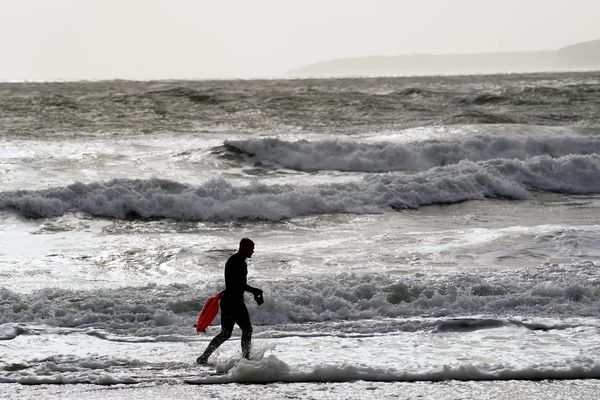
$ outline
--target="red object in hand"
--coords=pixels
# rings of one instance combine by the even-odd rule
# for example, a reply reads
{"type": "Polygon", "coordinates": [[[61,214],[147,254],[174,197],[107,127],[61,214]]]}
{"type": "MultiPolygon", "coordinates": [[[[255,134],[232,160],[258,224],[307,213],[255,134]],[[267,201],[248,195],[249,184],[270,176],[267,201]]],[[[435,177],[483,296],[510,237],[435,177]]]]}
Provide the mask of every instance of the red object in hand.
{"type": "Polygon", "coordinates": [[[194,325],[198,333],[205,332],[207,327],[209,326],[216,316],[219,310],[219,300],[222,295],[221,291],[214,296],[207,299],[199,315],[197,323],[194,325]]]}

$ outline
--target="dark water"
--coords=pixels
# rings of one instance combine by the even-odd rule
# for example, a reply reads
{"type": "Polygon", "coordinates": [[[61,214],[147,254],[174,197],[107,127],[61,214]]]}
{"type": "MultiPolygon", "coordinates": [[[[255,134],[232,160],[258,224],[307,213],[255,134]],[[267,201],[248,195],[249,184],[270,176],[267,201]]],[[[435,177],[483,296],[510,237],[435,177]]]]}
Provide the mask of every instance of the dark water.
{"type": "Polygon", "coordinates": [[[187,132],[225,132],[272,133],[293,132],[339,134],[393,130],[416,126],[462,124],[517,124],[594,126],[600,122],[600,72],[583,73],[558,73],[470,76],[311,80],[216,81],[177,81],[143,82],[120,81],[57,83],[0,83],[0,134],[4,136],[113,133],[142,134],[168,131],[187,132]]]}

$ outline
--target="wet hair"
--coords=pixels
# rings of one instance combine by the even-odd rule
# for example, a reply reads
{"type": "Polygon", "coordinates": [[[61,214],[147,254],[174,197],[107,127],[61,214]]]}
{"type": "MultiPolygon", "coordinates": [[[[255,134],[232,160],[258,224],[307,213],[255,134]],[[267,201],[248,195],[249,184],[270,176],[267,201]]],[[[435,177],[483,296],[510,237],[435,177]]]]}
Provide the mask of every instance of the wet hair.
{"type": "Polygon", "coordinates": [[[242,238],[239,245],[240,248],[245,247],[252,246],[252,247],[254,246],[254,242],[251,239],[247,238],[242,238]]]}

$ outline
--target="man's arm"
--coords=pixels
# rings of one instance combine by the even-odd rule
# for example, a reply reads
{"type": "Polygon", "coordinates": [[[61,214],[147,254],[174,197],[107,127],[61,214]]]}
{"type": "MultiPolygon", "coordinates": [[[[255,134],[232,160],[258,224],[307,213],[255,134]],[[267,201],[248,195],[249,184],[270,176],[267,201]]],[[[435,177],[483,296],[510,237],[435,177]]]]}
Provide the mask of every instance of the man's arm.
{"type": "Polygon", "coordinates": [[[252,287],[251,286],[246,284],[244,290],[253,294],[254,295],[262,294],[263,291],[261,289],[252,287]]]}

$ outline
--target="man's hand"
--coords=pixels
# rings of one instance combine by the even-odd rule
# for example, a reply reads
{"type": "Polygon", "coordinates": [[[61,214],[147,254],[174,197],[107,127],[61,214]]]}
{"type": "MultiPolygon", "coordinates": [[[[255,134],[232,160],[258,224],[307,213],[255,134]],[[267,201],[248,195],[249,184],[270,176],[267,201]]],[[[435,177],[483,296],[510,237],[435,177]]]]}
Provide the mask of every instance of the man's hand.
{"type": "Polygon", "coordinates": [[[263,292],[261,289],[255,288],[253,292],[254,298],[256,302],[258,305],[262,305],[264,303],[263,292]]]}

